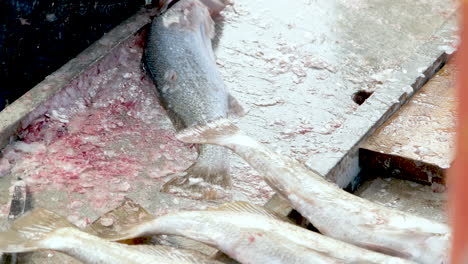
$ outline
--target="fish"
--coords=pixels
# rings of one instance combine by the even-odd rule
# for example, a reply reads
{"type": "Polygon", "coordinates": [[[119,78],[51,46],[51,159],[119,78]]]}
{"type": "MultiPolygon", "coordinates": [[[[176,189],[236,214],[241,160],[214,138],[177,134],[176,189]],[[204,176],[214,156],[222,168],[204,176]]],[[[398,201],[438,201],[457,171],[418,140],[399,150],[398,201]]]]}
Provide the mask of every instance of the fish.
{"type": "MultiPolygon", "coordinates": [[[[217,68],[211,41],[214,36],[214,22],[206,5],[197,0],[180,0],[173,5],[165,12],[155,18],[152,22],[145,49],[143,59],[145,69],[153,81],[158,91],[161,102],[177,130],[191,126],[205,124],[209,121],[230,116],[237,117],[244,115],[243,107],[228,91],[217,68]]],[[[183,172],[175,175],[170,181],[164,184],[162,191],[176,194],[195,199],[219,199],[228,197],[232,185],[229,170],[229,153],[227,149],[218,146],[206,145],[199,145],[198,150],[198,158],[190,167],[183,172]]],[[[221,11],[219,6],[223,1],[203,1],[211,4],[214,13],[221,11]]]]}
{"type": "Polygon", "coordinates": [[[17,219],[9,230],[0,233],[0,252],[7,253],[16,253],[40,250],[54,250],[64,253],[85,263],[98,263],[102,264],[109,263],[119,263],[140,264],[145,263],[152,264],[156,263],[175,264],[199,264],[203,263],[216,264],[221,264],[221,262],[214,260],[198,252],[157,245],[135,245],[131,246],[123,244],[108,241],[80,230],[75,226],[70,223],[63,217],[43,208],[37,208],[17,219]]]}
{"type": "Polygon", "coordinates": [[[335,184],[328,181],[317,173],[307,168],[297,160],[277,153],[243,132],[228,119],[220,119],[203,126],[193,127],[180,132],[175,136],[180,140],[187,143],[208,144],[214,144],[226,147],[241,157],[261,174],[266,182],[278,193],[283,197],[322,234],[361,247],[425,264],[448,263],[448,255],[451,237],[451,229],[445,224],[441,223],[382,206],[344,191],[335,184]]]}
{"type": "Polygon", "coordinates": [[[124,240],[136,237],[162,234],[183,236],[213,246],[237,261],[244,264],[257,263],[297,264],[344,263],[400,263],[404,264],[415,263],[411,261],[389,256],[368,250],[327,237],[292,224],[280,216],[262,207],[245,202],[238,202],[225,203],[218,207],[201,210],[175,212],[160,216],[148,221],[133,225],[119,231],[104,232],[99,234],[103,238],[115,241],[124,240]]]}
{"type": "MultiPolygon", "coordinates": [[[[225,8],[225,7],[229,5],[233,5],[233,3],[229,0],[198,0],[202,3],[207,7],[212,18],[218,18],[220,14],[225,8]]],[[[159,11],[162,13],[165,11],[178,0],[159,0],[158,3],[159,7],[159,11]]],[[[146,5],[147,5],[151,4],[152,0],[145,0],[146,5]]]]}

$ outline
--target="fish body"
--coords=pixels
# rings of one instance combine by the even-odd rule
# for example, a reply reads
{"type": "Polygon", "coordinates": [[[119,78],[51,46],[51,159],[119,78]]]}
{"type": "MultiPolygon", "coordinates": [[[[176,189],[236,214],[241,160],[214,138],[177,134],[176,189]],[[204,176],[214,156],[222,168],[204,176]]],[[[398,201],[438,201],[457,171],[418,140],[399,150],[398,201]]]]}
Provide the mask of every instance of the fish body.
{"type": "MultiPolygon", "coordinates": [[[[232,2],[229,0],[198,0],[202,3],[207,7],[212,17],[217,17],[224,8],[228,5],[232,5],[232,2]]],[[[170,5],[179,0],[159,0],[158,3],[161,12],[162,12],[166,11],[169,7],[170,5]]],[[[145,0],[146,5],[147,5],[151,4],[152,0],[145,0]]]]}
{"type": "Polygon", "coordinates": [[[178,134],[178,138],[185,142],[204,144],[216,144],[229,148],[244,159],[262,175],[267,183],[281,195],[288,200],[291,205],[306,218],[323,234],[355,245],[383,253],[408,259],[421,263],[432,264],[448,263],[448,255],[450,243],[450,229],[447,225],[381,206],[344,191],[309,169],[294,159],[275,153],[262,144],[245,134],[228,120],[218,120],[207,125],[188,129],[178,134]]]}
{"type": "Polygon", "coordinates": [[[357,247],[319,234],[289,223],[261,207],[242,202],[233,202],[217,208],[199,211],[181,211],[162,216],[130,228],[120,233],[100,234],[106,239],[119,240],[142,236],[160,234],[184,236],[207,244],[217,248],[232,258],[242,263],[314,264],[327,263],[396,263],[408,264],[414,262],[381,254],[357,247]]]}
{"type": "Polygon", "coordinates": [[[27,214],[15,221],[10,230],[0,233],[0,252],[15,253],[39,250],[54,250],[64,253],[85,263],[96,264],[116,263],[141,264],[145,263],[150,264],[158,263],[173,264],[200,264],[204,263],[217,264],[221,263],[213,260],[199,253],[186,250],[182,250],[163,246],[143,245],[131,246],[108,241],[98,237],[79,230],[62,217],[44,209],[36,209],[30,213],[27,214]]]}
{"type": "MultiPolygon", "coordinates": [[[[214,119],[227,117],[229,113],[241,115],[243,110],[238,103],[228,92],[217,68],[211,42],[214,35],[214,23],[210,15],[210,11],[204,4],[197,0],[180,0],[161,15],[154,19],[151,26],[144,55],[144,65],[155,84],[162,101],[177,129],[206,123],[214,119]]],[[[231,180],[229,174],[229,159],[227,150],[219,146],[201,145],[198,149],[199,155],[197,161],[181,175],[174,178],[163,187],[163,191],[175,193],[193,198],[215,199],[223,197],[227,194],[223,191],[231,187],[231,180]]],[[[220,12],[222,1],[206,1],[214,8],[212,12],[220,12]]]]}

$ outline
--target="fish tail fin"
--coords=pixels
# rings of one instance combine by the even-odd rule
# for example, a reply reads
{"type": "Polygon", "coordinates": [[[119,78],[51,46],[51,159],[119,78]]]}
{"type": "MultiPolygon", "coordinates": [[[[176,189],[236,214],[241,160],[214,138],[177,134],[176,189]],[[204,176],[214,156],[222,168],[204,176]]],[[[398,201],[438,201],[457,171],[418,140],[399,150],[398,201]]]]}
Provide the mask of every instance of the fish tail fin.
{"type": "Polygon", "coordinates": [[[170,181],[163,185],[162,192],[166,192],[193,199],[214,200],[223,199],[230,196],[230,190],[232,186],[229,168],[229,154],[226,148],[218,146],[204,144],[199,147],[199,155],[195,163],[193,164],[182,173],[176,173],[170,181]]]}
{"type": "Polygon", "coordinates": [[[40,242],[47,238],[48,238],[51,233],[61,228],[72,227],[72,228],[77,228],[69,222],[63,217],[45,209],[39,208],[24,215],[16,220],[8,231],[0,233],[0,252],[11,253],[15,253],[31,251],[41,249],[48,249],[40,242]]]}
{"type": "Polygon", "coordinates": [[[118,241],[127,244],[133,244],[146,240],[146,237],[141,237],[142,233],[137,228],[144,223],[154,220],[155,218],[142,207],[138,204],[128,198],[125,198],[121,205],[114,209],[106,213],[85,229],[85,231],[89,233],[110,241],[118,241]],[[103,224],[107,219],[111,219],[113,223],[111,225],[103,224]]]}
{"type": "Polygon", "coordinates": [[[175,137],[184,142],[202,144],[197,162],[190,167],[182,174],[173,178],[163,186],[162,191],[196,199],[214,200],[219,199],[223,199],[230,196],[231,181],[229,173],[229,164],[226,149],[216,146],[208,146],[203,144],[210,144],[219,145],[225,147],[230,147],[229,143],[235,141],[237,136],[243,135],[239,128],[233,124],[228,119],[222,118],[207,123],[207,124],[189,127],[179,132],[175,137]]]}
{"type": "Polygon", "coordinates": [[[189,143],[206,144],[225,145],[225,142],[231,138],[242,134],[239,128],[226,118],[222,118],[209,122],[204,125],[193,126],[183,130],[176,134],[176,138],[184,142],[189,143]]]}

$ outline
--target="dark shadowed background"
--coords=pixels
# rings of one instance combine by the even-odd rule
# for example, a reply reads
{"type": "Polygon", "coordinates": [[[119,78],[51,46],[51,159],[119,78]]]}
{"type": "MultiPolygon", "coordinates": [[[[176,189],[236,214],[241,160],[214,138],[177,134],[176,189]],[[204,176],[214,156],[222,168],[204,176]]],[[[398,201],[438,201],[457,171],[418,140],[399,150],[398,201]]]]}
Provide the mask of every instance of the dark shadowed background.
{"type": "Polygon", "coordinates": [[[105,33],[133,14],[144,5],[144,0],[0,0],[0,110],[23,94],[50,74],[102,36],[105,33]]]}

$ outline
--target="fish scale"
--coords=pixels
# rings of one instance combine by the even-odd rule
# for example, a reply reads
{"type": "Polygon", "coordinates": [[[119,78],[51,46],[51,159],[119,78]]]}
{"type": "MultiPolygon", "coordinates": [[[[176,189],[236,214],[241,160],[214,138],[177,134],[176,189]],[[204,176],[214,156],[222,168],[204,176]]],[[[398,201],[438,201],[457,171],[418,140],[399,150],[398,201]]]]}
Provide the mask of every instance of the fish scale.
{"type": "MultiPolygon", "coordinates": [[[[240,105],[228,92],[217,68],[211,42],[214,35],[214,23],[210,15],[219,13],[220,7],[225,5],[220,1],[205,1],[208,7],[196,0],[181,0],[174,4],[162,15],[155,18],[151,26],[144,55],[144,65],[159,92],[160,98],[177,129],[203,124],[218,118],[227,117],[230,113],[242,115],[243,111],[240,105]]],[[[199,155],[197,161],[182,174],[175,175],[163,188],[164,192],[178,193],[179,195],[198,199],[216,199],[225,197],[231,187],[231,179],[229,173],[229,159],[227,150],[217,146],[199,145],[198,149],[199,155]]]]}
{"type": "Polygon", "coordinates": [[[191,143],[215,144],[227,147],[247,161],[254,168],[264,175],[264,180],[282,196],[315,227],[323,234],[361,247],[391,255],[413,260],[423,264],[448,263],[448,255],[451,237],[450,229],[447,225],[388,208],[371,202],[344,191],[315,172],[306,168],[303,164],[292,158],[274,152],[259,142],[243,133],[239,128],[226,119],[220,119],[206,125],[187,129],[177,135],[178,139],[184,142],[191,143]]]}
{"type": "Polygon", "coordinates": [[[203,263],[212,264],[220,264],[220,262],[198,252],[164,246],[148,245],[138,245],[132,246],[108,241],[80,230],[61,216],[42,208],[37,208],[21,217],[13,223],[10,229],[4,232],[0,232],[0,252],[7,253],[13,253],[34,251],[41,250],[53,250],[61,252],[73,257],[87,264],[111,264],[115,263],[144,264],[160,263],[167,264],[199,264],[203,263]]]}

